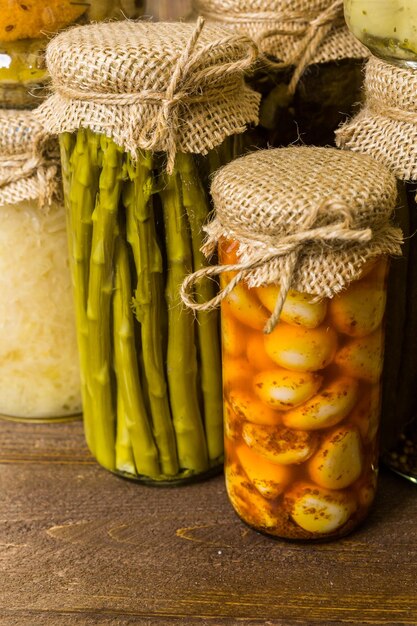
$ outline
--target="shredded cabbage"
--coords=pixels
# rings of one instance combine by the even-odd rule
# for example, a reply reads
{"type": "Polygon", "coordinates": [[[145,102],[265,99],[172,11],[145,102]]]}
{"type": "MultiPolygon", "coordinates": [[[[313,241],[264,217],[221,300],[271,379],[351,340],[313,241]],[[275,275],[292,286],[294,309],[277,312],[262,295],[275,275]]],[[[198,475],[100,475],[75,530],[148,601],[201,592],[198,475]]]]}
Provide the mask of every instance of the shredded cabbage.
{"type": "Polygon", "coordinates": [[[54,204],[47,213],[40,212],[35,202],[25,201],[15,205],[7,205],[0,208],[0,413],[11,416],[26,417],[54,417],[75,414],[81,411],[79,367],[76,340],[74,312],[67,246],[67,240],[64,207],[54,204]]]}

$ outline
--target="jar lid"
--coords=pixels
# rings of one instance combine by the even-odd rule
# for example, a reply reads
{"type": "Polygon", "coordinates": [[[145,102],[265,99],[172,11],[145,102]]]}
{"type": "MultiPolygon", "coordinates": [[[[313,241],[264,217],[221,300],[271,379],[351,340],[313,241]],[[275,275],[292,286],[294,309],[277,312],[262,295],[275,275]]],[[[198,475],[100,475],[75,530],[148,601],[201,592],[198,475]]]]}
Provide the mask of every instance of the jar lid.
{"type": "Polygon", "coordinates": [[[196,24],[176,23],[125,22],[96,24],[71,29],[62,33],[52,40],[47,48],[46,61],[51,78],[54,95],[38,109],[38,118],[51,133],[71,132],[82,127],[107,135],[134,157],[140,149],[168,152],[172,168],[175,150],[205,154],[230,135],[243,132],[249,123],[257,123],[260,95],[247,87],[242,73],[253,64],[257,56],[257,48],[250,39],[218,26],[204,24],[201,18],[196,24]]]}
{"type": "Polygon", "coordinates": [[[0,206],[8,204],[15,204],[24,200],[38,200],[42,207],[49,205],[54,197],[60,194],[59,161],[59,152],[57,143],[47,137],[41,125],[34,115],[33,111],[23,110],[0,110],[0,206]]]}
{"type": "Polygon", "coordinates": [[[326,31],[323,38],[316,47],[307,64],[319,63],[346,58],[365,58],[369,56],[369,52],[348,30],[343,18],[343,1],[339,0],[336,4],[333,0],[271,0],[267,3],[262,0],[193,0],[195,11],[210,21],[225,25],[232,30],[249,36],[258,43],[262,52],[286,63],[292,62],[300,49],[300,38],[308,37],[312,24],[330,26],[326,31]],[[330,16],[330,23],[326,19],[326,10],[337,4],[335,13],[330,16]],[[325,20],[320,23],[320,18],[324,15],[325,20]]]}
{"type": "Polygon", "coordinates": [[[233,270],[238,273],[227,286],[208,307],[218,303],[243,279],[251,288],[267,284],[280,284],[280,300],[268,326],[269,332],[278,321],[281,308],[290,288],[321,298],[334,296],[360,276],[365,263],[381,255],[401,253],[402,232],[390,224],[390,218],[395,207],[397,194],[396,179],[388,170],[367,156],[330,148],[290,147],[255,152],[232,162],[220,170],[214,177],[211,188],[215,209],[215,218],[205,229],[209,236],[204,250],[209,254],[222,238],[238,242],[238,263],[233,266],[218,266],[206,268],[195,273],[183,286],[182,294],[185,302],[195,308],[200,308],[189,295],[192,284],[200,278],[233,270]]]}
{"type": "Polygon", "coordinates": [[[388,167],[399,179],[417,181],[417,74],[414,70],[398,67],[372,57],[366,65],[364,88],[365,92],[365,105],[359,113],[336,131],[336,141],[339,147],[371,155],[377,161],[388,167]]]}

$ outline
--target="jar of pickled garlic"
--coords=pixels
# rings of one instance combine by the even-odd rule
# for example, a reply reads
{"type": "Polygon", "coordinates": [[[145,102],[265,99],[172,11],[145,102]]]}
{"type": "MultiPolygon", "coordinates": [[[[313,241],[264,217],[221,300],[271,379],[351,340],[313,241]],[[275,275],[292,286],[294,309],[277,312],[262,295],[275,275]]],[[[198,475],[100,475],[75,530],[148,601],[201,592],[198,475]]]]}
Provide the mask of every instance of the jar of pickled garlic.
{"type": "Polygon", "coordinates": [[[30,0],[26,2],[18,0],[2,0],[0,16],[0,108],[34,108],[45,95],[46,85],[48,79],[44,61],[44,50],[48,41],[55,32],[74,24],[81,24],[108,19],[138,18],[144,13],[145,0],[84,0],[75,2],[71,0],[30,0]]]}
{"type": "MultiPolygon", "coordinates": [[[[197,318],[181,304],[179,288],[185,275],[208,264],[200,251],[203,240],[202,228],[211,210],[204,179],[211,162],[225,161],[234,136],[256,121],[260,97],[245,86],[242,72],[252,64],[257,54],[251,40],[199,21],[195,24],[125,22],[84,26],[58,35],[49,45],[45,56],[55,92],[36,112],[47,130],[60,134],[82,377],[84,423],[88,445],[100,464],[119,475],[155,484],[190,481],[221,471],[223,460],[223,436],[220,339],[217,311],[202,314],[197,318]]],[[[215,295],[215,283],[206,283],[197,295],[202,298],[215,295]]]]}
{"type": "Polygon", "coordinates": [[[183,286],[184,301],[198,310],[201,306],[189,296],[191,285],[206,274],[221,276],[221,293],[206,308],[221,300],[226,489],[235,511],[251,527],[279,538],[315,540],[341,536],[351,531],[366,515],[374,497],[377,476],[381,370],[383,362],[387,255],[400,253],[401,232],[388,223],[396,201],[396,182],[392,174],[369,158],[328,148],[300,147],[261,151],[236,160],[215,174],[211,188],[216,216],[206,229],[208,233],[207,252],[219,241],[219,266],[190,277],[183,286]]]}
{"type": "Polygon", "coordinates": [[[340,147],[369,155],[392,171],[397,176],[400,193],[396,218],[405,235],[402,258],[396,260],[391,265],[387,304],[386,321],[389,334],[386,349],[387,356],[384,367],[383,406],[381,428],[381,453],[385,464],[398,473],[417,483],[417,353],[415,346],[417,331],[417,230],[417,209],[416,194],[417,172],[417,137],[416,108],[417,74],[415,70],[390,64],[373,56],[366,66],[364,87],[366,104],[361,111],[338,130],[336,140],[340,147]]]}
{"type": "Polygon", "coordinates": [[[0,319],[0,413],[2,418],[40,420],[62,419],[81,415],[80,381],[70,274],[68,259],[65,211],[59,190],[58,146],[43,137],[40,126],[34,119],[30,111],[0,111],[0,319]]]}
{"type": "Polygon", "coordinates": [[[260,60],[253,72],[247,75],[248,83],[262,95],[259,126],[244,137],[247,148],[290,145],[300,139],[304,144],[324,146],[334,144],[334,131],[346,118],[351,116],[361,98],[363,60],[370,53],[349,31],[343,18],[342,2],[336,3],[332,0],[270,0],[266,3],[254,0],[193,0],[194,12],[211,22],[223,25],[232,31],[247,35],[257,42],[260,52],[260,60]]]}
{"type": "Polygon", "coordinates": [[[352,33],[375,55],[386,61],[405,67],[417,68],[417,3],[413,0],[344,0],[345,19],[352,33]]]}

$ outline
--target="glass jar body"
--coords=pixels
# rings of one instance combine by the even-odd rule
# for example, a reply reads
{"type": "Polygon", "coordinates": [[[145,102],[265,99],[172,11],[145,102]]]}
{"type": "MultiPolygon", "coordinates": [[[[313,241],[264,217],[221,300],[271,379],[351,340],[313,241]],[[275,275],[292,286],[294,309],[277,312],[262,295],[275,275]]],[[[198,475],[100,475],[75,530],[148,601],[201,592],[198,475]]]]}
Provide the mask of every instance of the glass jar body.
{"type": "Polygon", "coordinates": [[[294,96],[289,98],[287,90],[293,70],[259,68],[255,74],[247,79],[251,87],[262,94],[259,126],[245,134],[245,144],[249,147],[277,147],[290,145],[301,140],[303,144],[321,146],[334,145],[334,132],[342,122],[355,113],[361,100],[361,92],[363,80],[363,62],[358,59],[342,59],[308,66],[299,80],[294,96]]]}
{"type": "Polygon", "coordinates": [[[48,212],[41,212],[35,201],[25,201],[0,207],[1,224],[0,235],[0,288],[2,296],[0,306],[0,413],[4,418],[15,419],[42,420],[61,419],[81,413],[81,402],[78,359],[67,247],[67,240],[64,207],[54,203],[48,212]]]}
{"type": "Polygon", "coordinates": [[[417,67],[417,6],[414,0],[344,0],[345,18],[351,32],[375,55],[387,61],[401,66],[415,68],[417,67]]]}
{"type": "MultiPolygon", "coordinates": [[[[179,289],[186,275],[204,265],[205,260],[200,250],[203,240],[202,227],[211,209],[196,158],[189,154],[177,154],[174,173],[167,175],[165,154],[142,153],[135,163],[109,139],[81,129],[77,134],[60,136],[71,255],[82,378],[83,409],[86,438],[91,451],[102,466],[123,476],[154,484],[167,484],[194,480],[220,471],[223,463],[223,443],[220,342],[218,312],[202,313],[196,317],[182,306],[179,289]]],[[[214,284],[208,280],[201,288],[200,297],[207,299],[215,295],[214,284]]]]}
{"type": "MultiPolygon", "coordinates": [[[[383,356],[383,321],[385,302],[387,262],[382,259],[368,267],[361,278],[336,297],[315,302],[310,296],[293,291],[288,294],[279,323],[269,336],[263,333],[264,326],[275,305],[279,287],[273,285],[252,289],[240,283],[222,303],[223,382],[225,421],[225,475],[229,499],[241,519],[257,530],[278,537],[290,539],[317,540],[340,537],[353,530],[366,515],[374,497],[377,475],[377,438],[380,408],[380,380],[383,356]]],[[[220,248],[221,263],[235,263],[236,244],[224,241],[220,248]]]]}
{"type": "Polygon", "coordinates": [[[73,24],[80,24],[107,19],[139,18],[144,12],[144,0],[88,0],[81,2],[73,2],[69,0],[36,0],[28,5],[16,0],[3,0],[0,18],[0,108],[35,108],[46,94],[47,73],[44,62],[44,51],[49,38],[54,33],[73,24]]]}
{"type": "Polygon", "coordinates": [[[417,204],[415,196],[415,183],[400,183],[400,200],[397,220],[404,234],[403,257],[392,261],[388,290],[387,313],[386,317],[387,329],[386,355],[384,373],[381,437],[382,458],[386,466],[417,484],[417,398],[416,394],[417,380],[417,353],[415,348],[417,333],[417,241],[413,235],[417,229],[417,204]]]}

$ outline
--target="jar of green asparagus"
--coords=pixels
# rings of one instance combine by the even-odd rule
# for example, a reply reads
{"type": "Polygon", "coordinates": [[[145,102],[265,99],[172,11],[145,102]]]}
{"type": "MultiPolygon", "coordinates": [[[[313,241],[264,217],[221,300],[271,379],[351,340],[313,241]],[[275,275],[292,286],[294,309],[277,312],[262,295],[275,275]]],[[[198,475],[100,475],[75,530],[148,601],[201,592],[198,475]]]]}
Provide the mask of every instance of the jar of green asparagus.
{"type": "Polygon", "coordinates": [[[137,18],[143,15],[145,0],[31,0],[25,3],[18,0],[2,0],[0,16],[0,108],[34,108],[45,94],[45,87],[47,76],[44,60],[44,49],[51,35],[68,26],[107,19],[137,18]]]}
{"type": "Polygon", "coordinates": [[[248,35],[256,41],[262,54],[255,69],[248,77],[249,84],[262,94],[259,125],[254,133],[247,136],[246,145],[277,146],[288,145],[301,140],[304,144],[321,146],[334,144],[334,131],[354,110],[361,97],[363,59],[369,54],[366,48],[349,33],[343,18],[343,0],[272,0],[266,3],[252,0],[194,0],[194,10],[211,22],[222,24],[232,31],[248,35]]]}
{"type": "MultiPolygon", "coordinates": [[[[85,26],[61,34],[49,44],[46,57],[55,93],[37,110],[44,127],[60,135],[80,354],[86,439],[92,452],[105,468],[128,477],[151,482],[185,481],[220,471],[223,459],[221,368],[218,320],[216,312],[195,317],[181,305],[179,286],[188,272],[207,264],[201,252],[203,227],[211,208],[204,184],[210,164],[225,161],[234,136],[256,121],[260,97],[245,85],[242,73],[253,64],[257,50],[250,40],[199,20],[197,25],[131,22],[85,26]]],[[[215,284],[207,280],[196,296],[203,298],[215,293],[215,284]]]]}
{"type": "Polygon", "coordinates": [[[68,418],[81,413],[80,381],[70,275],[67,250],[66,217],[60,187],[58,142],[47,139],[30,111],[0,110],[0,393],[0,413],[2,418],[37,421],[68,418]]]}
{"type": "Polygon", "coordinates": [[[391,267],[387,306],[387,355],[384,374],[381,441],[384,462],[397,472],[417,483],[417,353],[416,349],[417,323],[417,206],[416,198],[417,178],[417,108],[415,95],[417,91],[417,73],[413,70],[396,66],[372,57],[367,64],[365,76],[365,105],[358,115],[337,131],[337,143],[342,148],[367,154],[390,169],[399,178],[400,198],[396,218],[405,234],[405,241],[402,258],[393,262],[391,267]]]}

